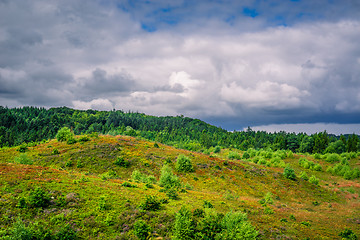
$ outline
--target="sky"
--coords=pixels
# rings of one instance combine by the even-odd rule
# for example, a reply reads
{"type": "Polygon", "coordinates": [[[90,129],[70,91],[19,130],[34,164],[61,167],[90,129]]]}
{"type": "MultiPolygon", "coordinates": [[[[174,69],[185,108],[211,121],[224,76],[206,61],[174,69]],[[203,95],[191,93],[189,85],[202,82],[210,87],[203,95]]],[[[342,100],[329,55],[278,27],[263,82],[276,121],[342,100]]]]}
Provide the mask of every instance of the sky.
{"type": "Polygon", "coordinates": [[[250,126],[258,129],[272,131],[275,126],[293,131],[307,131],[313,127],[324,128],[339,133],[360,133],[360,0],[185,0],[0,0],[0,105],[11,107],[29,106],[50,107],[66,106],[78,109],[84,109],[136,111],[158,116],[173,116],[182,115],[200,119],[228,130],[241,130],[250,126]]]}

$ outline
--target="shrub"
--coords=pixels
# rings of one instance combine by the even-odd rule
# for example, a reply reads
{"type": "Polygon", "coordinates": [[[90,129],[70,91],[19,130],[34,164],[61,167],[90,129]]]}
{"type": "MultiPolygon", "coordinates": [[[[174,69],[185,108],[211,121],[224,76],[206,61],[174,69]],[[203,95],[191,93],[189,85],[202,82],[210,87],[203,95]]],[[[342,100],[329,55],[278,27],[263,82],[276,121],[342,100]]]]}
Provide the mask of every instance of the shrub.
{"type": "Polygon", "coordinates": [[[101,210],[106,210],[110,209],[110,205],[108,204],[106,196],[100,196],[100,198],[98,204],[98,209],[101,210]]]}
{"type": "Polygon", "coordinates": [[[250,158],[250,154],[248,152],[244,152],[242,156],[243,159],[249,159],[250,158]]]}
{"type": "Polygon", "coordinates": [[[116,162],[115,160],[114,164],[120,167],[124,167],[126,168],[130,166],[130,162],[126,160],[125,160],[123,156],[118,156],[116,162]]]}
{"type": "Polygon", "coordinates": [[[79,138],[79,142],[85,142],[90,141],[90,140],[89,136],[85,135],[84,135],[79,138]]]}
{"type": "Polygon", "coordinates": [[[75,230],[68,224],[67,224],[63,226],[62,226],[59,231],[55,234],[55,239],[58,240],[73,240],[77,239],[77,234],[75,230]]]}
{"type": "Polygon", "coordinates": [[[28,149],[27,144],[23,143],[22,146],[21,144],[17,150],[22,153],[26,152],[28,149]]]}
{"type": "Polygon", "coordinates": [[[320,164],[316,164],[313,168],[313,170],[318,171],[322,171],[322,166],[320,164]]]}
{"type": "Polygon", "coordinates": [[[301,172],[300,174],[300,178],[306,181],[310,180],[309,179],[306,173],[307,172],[301,172]]]}
{"type": "Polygon", "coordinates": [[[182,172],[194,172],[194,169],[190,159],[186,156],[181,154],[177,158],[176,166],[175,166],[177,171],[182,172]]]}
{"type": "Polygon", "coordinates": [[[122,183],[121,186],[131,188],[136,188],[136,186],[131,184],[131,183],[125,181],[125,182],[122,183]]]}
{"type": "Polygon", "coordinates": [[[144,210],[152,211],[156,211],[161,209],[161,202],[155,197],[157,196],[147,195],[143,202],[143,203],[140,204],[140,208],[144,210]]]}
{"type": "Polygon", "coordinates": [[[195,225],[192,219],[192,215],[190,211],[184,207],[182,207],[176,215],[175,218],[175,222],[174,229],[173,233],[174,235],[172,239],[177,240],[191,240],[195,238],[195,225]]]}
{"type": "Polygon", "coordinates": [[[199,230],[196,234],[197,239],[215,239],[217,235],[221,232],[223,228],[221,223],[223,216],[223,214],[218,214],[212,209],[205,209],[205,214],[203,219],[199,223],[197,227],[198,231],[199,230]]]}
{"type": "Polygon", "coordinates": [[[176,190],[172,188],[170,190],[169,188],[166,192],[167,197],[170,199],[174,200],[178,200],[179,198],[179,196],[176,190]]]}
{"type": "Polygon", "coordinates": [[[10,231],[10,235],[8,239],[13,240],[29,240],[33,239],[34,235],[30,228],[26,227],[22,220],[19,218],[18,217],[15,223],[14,223],[12,228],[10,231]]]}
{"type": "Polygon", "coordinates": [[[239,212],[228,212],[223,218],[221,223],[223,229],[220,234],[215,238],[218,239],[245,239],[249,240],[256,239],[259,233],[258,232],[255,228],[255,227],[251,225],[251,223],[247,221],[247,216],[245,213],[239,212]]]}
{"type": "Polygon", "coordinates": [[[209,201],[205,200],[204,199],[203,207],[206,208],[214,208],[214,207],[209,201]]]}
{"type": "Polygon", "coordinates": [[[134,233],[140,240],[144,240],[148,239],[149,236],[151,232],[151,228],[147,225],[145,221],[141,220],[139,220],[135,222],[134,227],[134,233]]]}
{"type": "Polygon", "coordinates": [[[74,138],[74,135],[68,127],[64,127],[62,128],[58,131],[56,135],[56,139],[61,142],[68,141],[69,141],[69,140],[74,138]]]}
{"type": "Polygon", "coordinates": [[[215,147],[213,152],[215,153],[219,153],[221,151],[221,147],[219,146],[217,146],[215,147]]]}
{"type": "Polygon", "coordinates": [[[273,204],[272,192],[271,194],[271,192],[267,192],[264,199],[266,204],[273,204]]]}
{"type": "Polygon", "coordinates": [[[328,154],[325,160],[328,162],[332,163],[340,161],[340,158],[338,154],[334,153],[332,154],[328,154]]]}
{"type": "Polygon", "coordinates": [[[358,238],[356,234],[350,229],[346,228],[346,229],[341,232],[340,232],[339,236],[343,238],[344,239],[357,240],[358,238]]]}
{"type": "Polygon", "coordinates": [[[32,165],[33,163],[33,161],[28,157],[26,153],[21,153],[17,158],[16,156],[14,160],[16,163],[23,164],[32,165]]]}
{"type": "Polygon", "coordinates": [[[40,187],[36,187],[32,192],[31,190],[28,200],[29,200],[29,204],[33,207],[46,207],[48,206],[50,202],[50,198],[46,191],[40,187]]]}
{"type": "Polygon", "coordinates": [[[181,184],[179,178],[175,175],[173,173],[171,169],[168,165],[164,165],[161,170],[161,175],[159,181],[160,186],[166,188],[166,189],[175,188],[179,188],[181,184]]]}
{"type": "Polygon", "coordinates": [[[236,152],[229,152],[228,157],[228,158],[233,160],[234,159],[240,160],[241,158],[241,156],[236,152]]]}
{"type": "Polygon", "coordinates": [[[285,177],[291,180],[295,180],[296,178],[295,172],[294,169],[293,170],[290,166],[286,166],[284,170],[284,173],[283,173],[285,177]]]}
{"type": "Polygon", "coordinates": [[[313,184],[318,185],[319,183],[319,179],[317,178],[313,175],[309,178],[309,182],[313,184]]]}

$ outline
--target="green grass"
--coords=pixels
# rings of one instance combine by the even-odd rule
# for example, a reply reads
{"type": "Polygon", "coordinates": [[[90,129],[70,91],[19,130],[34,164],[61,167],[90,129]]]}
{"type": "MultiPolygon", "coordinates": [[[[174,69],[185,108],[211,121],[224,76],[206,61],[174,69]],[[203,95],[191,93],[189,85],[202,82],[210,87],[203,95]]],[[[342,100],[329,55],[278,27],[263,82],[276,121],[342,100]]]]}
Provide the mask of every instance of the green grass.
{"type": "MultiPolygon", "coordinates": [[[[171,239],[173,233],[176,213],[183,207],[193,212],[198,212],[204,209],[204,201],[212,205],[215,213],[225,215],[230,212],[245,212],[249,221],[260,232],[259,239],[283,238],[304,239],[338,239],[340,233],[346,229],[351,229],[359,236],[358,224],[360,213],[360,179],[348,180],[325,171],[318,171],[298,165],[300,157],[320,165],[323,170],[338,163],[296,154],[287,158],[284,152],[249,151],[249,159],[229,159],[229,154],[235,150],[223,149],[214,156],[178,149],[161,144],[125,136],[101,136],[97,138],[88,136],[86,141],[81,141],[82,136],[76,138],[76,143],[69,144],[52,140],[26,149],[26,157],[32,161],[31,165],[14,160],[22,155],[17,148],[0,148],[0,239],[8,237],[16,231],[23,228],[31,234],[38,234],[44,227],[52,237],[60,235],[66,230],[81,239],[137,239],[136,235],[140,236],[141,229],[151,229],[150,236],[156,238],[171,239]],[[173,173],[180,181],[180,185],[176,190],[177,198],[172,198],[159,184],[162,169],[165,164],[172,169],[173,173]],[[176,171],[176,159],[182,155],[190,159],[195,172],[186,172],[176,171]],[[146,201],[146,196],[161,206],[155,211],[142,207],[146,201]],[[285,164],[293,169],[296,176],[294,181],[283,176],[285,164]],[[309,182],[300,177],[300,172],[319,179],[318,185],[309,182]],[[42,204],[33,204],[36,199],[42,204]],[[263,159],[260,163],[253,158],[263,159]],[[122,164],[115,164],[120,158],[122,164]],[[34,200],[34,193],[40,196],[34,200]],[[44,205],[41,198],[45,198],[44,205]]],[[[349,160],[349,166],[354,169],[359,162],[359,157],[349,160]]],[[[244,153],[237,151],[240,156],[244,153]]]]}

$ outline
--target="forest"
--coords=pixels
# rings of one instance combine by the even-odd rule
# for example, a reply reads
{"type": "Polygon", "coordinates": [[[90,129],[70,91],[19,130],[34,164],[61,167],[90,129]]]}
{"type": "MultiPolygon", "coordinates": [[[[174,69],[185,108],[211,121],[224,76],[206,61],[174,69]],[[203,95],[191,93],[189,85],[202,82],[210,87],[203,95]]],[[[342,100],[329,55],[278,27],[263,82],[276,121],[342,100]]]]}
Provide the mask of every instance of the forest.
{"type": "Polygon", "coordinates": [[[262,131],[253,131],[250,127],[245,131],[227,131],[221,128],[210,125],[200,120],[181,116],[156,117],[136,112],[126,112],[119,110],[107,111],[85,110],[77,110],[65,107],[52,108],[48,109],[35,107],[9,108],[0,106],[0,146],[17,146],[23,143],[36,142],[46,139],[53,139],[60,128],[69,127],[76,135],[96,132],[102,134],[135,136],[189,150],[194,151],[205,151],[212,147],[218,146],[226,148],[230,147],[245,151],[251,149],[290,150],[294,152],[311,153],[334,153],[355,152],[360,150],[359,136],[355,134],[337,136],[329,134],[325,131],[310,135],[303,133],[289,133],[285,132],[269,133],[262,131]]]}

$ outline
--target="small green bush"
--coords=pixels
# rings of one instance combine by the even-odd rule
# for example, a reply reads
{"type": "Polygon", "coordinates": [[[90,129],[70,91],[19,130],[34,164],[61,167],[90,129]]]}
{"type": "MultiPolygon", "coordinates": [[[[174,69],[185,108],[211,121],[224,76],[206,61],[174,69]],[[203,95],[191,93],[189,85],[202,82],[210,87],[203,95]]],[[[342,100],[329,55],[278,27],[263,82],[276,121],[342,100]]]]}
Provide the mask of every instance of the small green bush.
{"type": "Polygon", "coordinates": [[[293,170],[290,166],[286,166],[284,170],[284,171],[283,175],[287,178],[291,180],[295,180],[296,178],[295,172],[294,169],[293,170]]]}
{"type": "Polygon", "coordinates": [[[31,229],[25,226],[24,222],[19,218],[18,217],[16,221],[13,225],[11,230],[10,228],[10,235],[8,239],[13,240],[32,240],[34,237],[34,235],[31,229]]]}
{"type": "Polygon", "coordinates": [[[190,240],[195,239],[195,225],[192,219],[192,215],[190,211],[184,207],[182,207],[176,215],[175,217],[175,221],[173,235],[173,240],[190,240]]]}
{"type": "Polygon", "coordinates": [[[212,203],[206,200],[204,200],[203,207],[206,208],[213,208],[215,207],[211,204],[212,203]]]}
{"type": "Polygon", "coordinates": [[[23,143],[22,146],[21,144],[17,150],[22,153],[26,152],[28,149],[28,147],[26,143],[23,143]]]}
{"type": "Polygon", "coordinates": [[[130,166],[130,162],[126,160],[125,160],[123,156],[118,156],[116,162],[115,160],[114,164],[120,167],[124,167],[126,168],[130,166]]]}
{"type": "Polygon", "coordinates": [[[176,190],[172,188],[170,190],[169,188],[166,192],[167,197],[170,199],[174,200],[178,200],[179,198],[179,196],[176,190]]]}
{"type": "Polygon", "coordinates": [[[16,163],[23,164],[31,165],[33,164],[33,160],[32,160],[28,157],[26,153],[21,153],[17,158],[16,156],[14,160],[16,163]]]}
{"type": "Polygon", "coordinates": [[[313,175],[309,178],[309,182],[315,185],[318,185],[319,183],[319,179],[317,178],[313,175]]]}
{"type": "Polygon", "coordinates": [[[160,186],[165,188],[166,189],[174,188],[178,188],[181,186],[179,178],[175,175],[174,175],[170,166],[166,165],[164,165],[161,170],[161,175],[159,180],[159,184],[160,186]]]}
{"type": "Polygon", "coordinates": [[[234,160],[234,159],[239,160],[241,159],[241,156],[236,152],[229,152],[228,157],[229,159],[234,160]]]}
{"type": "Polygon", "coordinates": [[[177,171],[180,172],[194,172],[194,169],[191,161],[189,157],[186,156],[181,154],[177,158],[176,166],[175,166],[177,171]]]}
{"type": "Polygon", "coordinates": [[[220,153],[221,149],[221,147],[219,146],[217,146],[215,147],[213,152],[216,153],[220,153]]]}
{"type": "Polygon", "coordinates": [[[151,233],[151,229],[147,224],[146,222],[142,220],[139,220],[135,222],[134,227],[134,234],[141,240],[147,240],[151,233]]]}
{"type": "Polygon", "coordinates": [[[60,152],[57,148],[53,149],[52,154],[52,155],[56,155],[60,154],[60,152]]]}
{"type": "Polygon", "coordinates": [[[152,211],[156,211],[161,209],[161,201],[160,201],[155,197],[157,196],[147,195],[144,200],[140,205],[140,208],[144,210],[152,211]]]}
{"type": "Polygon", "coordinates": [[[301,172],[300,174],[300,178],[306,181],[310,180],[309,179],[306,173],[307,172],[301,172]]]}
{"type": "Polygon", "coordinates": [[[73,133],[68,127],[64,127],[62,128],[58,131],[56,135],[56,139],[61,142],[68,141],[74,138],[74,134],[73,133]]]}
{"type": "Polygon", "coordinates": [[[228,240],[233,239],[240,239],[253,240],[257,239],[258,234],[259,234],[255,227],[251,225],[251,223],[247,220],[247,216],[245,213],[239,212],[228,212],[223,218],[221,222],[222,228],[222,229],[221,233],[217,235],[215,239],[224,239],[228,240]]]}
{"type": "Polygon", "coordinates": [[[333,163],[340,161],[340,156],[338,154],[334,153],[332,154],[328,154],[325,160],[328,162],[333,163]]]}
{"type": "Polygon", "coordinates": [[[136,188],[136,186],[131,184],[131,183],[125,181],[125,182],[122,183],[121,186],[131,188],[136,188]]]}
{"type": "Polygon", "coordinates": [[[313,168],[313,170],[318,171],[322,171],[322,166],[320,164],[316,164],[313,168]]]}
{"type": "Polygon", "coordinates": [[[358,237],[351,229],[347,228],[346,229],[341,232],[340,232],[339,236],[343,238],[343,239],[356,240],[358,239],[358,237]]]}
{"type": "Polygon", "coordinates": [[[73,240],[77,239],[77,232],[69,225],[71,224],[66,224],[62,226],[56,234],[55,233],[54,239],[59,240],[73,240]]]}
{"type": "Polygon", "coordinates": [[[48,206],[50,202],[50,198],[48,194],[45,190],[40,187],[36,187],[33,191],[30,192],[28,200],[30,205],[33,207],[46,207],[48,206]]]}

